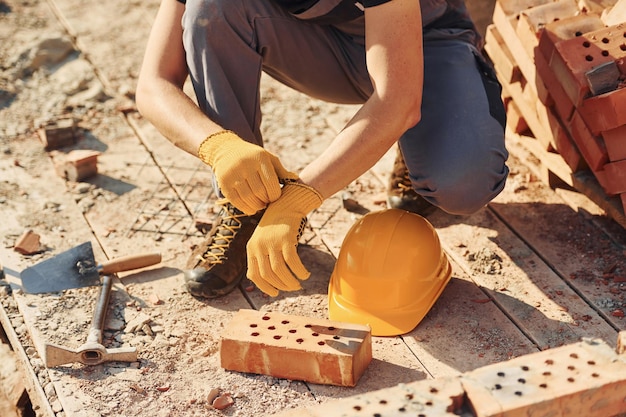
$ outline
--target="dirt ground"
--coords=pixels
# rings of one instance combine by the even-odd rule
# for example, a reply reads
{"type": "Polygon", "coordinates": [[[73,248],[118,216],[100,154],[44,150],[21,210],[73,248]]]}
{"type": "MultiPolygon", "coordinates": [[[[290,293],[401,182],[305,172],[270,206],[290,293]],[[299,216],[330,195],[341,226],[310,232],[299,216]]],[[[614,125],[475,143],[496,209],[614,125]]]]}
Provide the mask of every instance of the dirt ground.
{"type": "MultiPolygon", "coordinates": [[[[623,282],[612,278],[626,274],[623,231],[594,208],[586,214],[608,235],[589,241],[598,230],[568,225],[563,202],[550,206],[551,193],[524,167],[514,160],[507,196],[491,210],[465,222],[438,214],[434,219],[456,262],[468,266],[457,271],[454,288],[443,295],[455,302],[435,310],[426,332],[409,339],[377,339],[374,344],[375,364],[356,389],[320,386],[263,376],[225,372],[219,366],[219,335],[234,312],[244,307],[326,318],[326,284],[345,231],[360,214],[359,210],[345,210],[340,199],[328,203],[314,215],[300,251],[306,264],[317,266],[305,290],[271,300],[246,282],[242,291],[212,302],[196,300],[184,291],[181,270],[191,249],[204,238],[192,217],[211,216],[215,199],[208,185],[210,174],[198,161],[174,149],[135,111],[133,93],[146,39],[158,2],[145,0],[107,2],[68,0],[0,0],[0,212],[1,261],[8,285],[0,286],[0,298],[52,412],[59,416],[190,416],[195,415],[262,416],[428,377],[452,374],[591,335],[613,341],[617,329],[626,327],[615,312],[625,308],[623,282]],[[96,241],[96,259],[122,256],[138,250],[162,252],[161,266],[123,275],[114,287],[103,341],[111,347],[134,346],[141,351],[138,363],[92,367],[74,365],[58,370],[46,370],[40,354],[44,342],[77,347],[84,341],[99,288],[74,289],[58,294],[35,296],[22,293],[15,285],[21,270],[87,240],[96,241]],[[482,309],[495,308],[477,287],[504,294],[516,285],[508,272],[521,265],[540,272],[543,259],[534,255],[533,249],[507,247],[507,235],[494,235],[489,227],[518,206],[506,204],[506,199],[521,198],[546,210],[526,221],[542,224],[532,232],[538,239],[555,232],[548,240],[561,240],[574,254],[545,252],[570,264],[571,275],[593,287],[596,309],[554,313],[550,300],[575,291],[546,284],[550,297],[524,300],[537,311],[500,299],[503,310],[515,310],[530,323],[536,315],[550,318],[539,336],[524,337],[524,319],[516,323],[522,330],[500,324],[482,309]],[[77,122],[78,148],[101,151],[98,178],[74,184],[57,177],[52,164],[65,153],[43,151],[37,132],[38,127],[65,116],[77,122]],[[458,328],[443,318],[465,307],[475,315],[453,320],[471,330],[463,335],[467,356],[453,357],[459,349],[439,361],[416,358],[410,351],[445,352],[458,328]],[[25,257],[11,250],[26,228],[40,234],[42,251],[25,257]],[[235,405],[222,411],[212,408],[207,399],[212,389],[233,395],[235,405]],[[341,218],[325,236],[318,232],[332,215],[341,218]],[[469,285],[468,273],[488,276],[483,285],[469,285]],[[503,257],[491,244],[508,248],[512,259],[503,257]],[[558,316],[572,313],[574,324],[559,322],[558,316]],[[602,278],[607,285],[595,285],[602,278]]],[[[291,92],[267,77],[263,81],[264,131],[268,148],[287,160],[290,168],[297,171],[322,149],[349,118],[356,108],[322,103],[291,92]]],[[[366,211],[384,208],[385,169],[394,160],[391,151],[376,169],[344,190],[366,211]]],[[[0,380],[5,387],[15,375],[15,354],[0,345],[0,380]]],[[[494,2],[471,0],[470,7],[482,31],[489,22],[494,2]]]]}

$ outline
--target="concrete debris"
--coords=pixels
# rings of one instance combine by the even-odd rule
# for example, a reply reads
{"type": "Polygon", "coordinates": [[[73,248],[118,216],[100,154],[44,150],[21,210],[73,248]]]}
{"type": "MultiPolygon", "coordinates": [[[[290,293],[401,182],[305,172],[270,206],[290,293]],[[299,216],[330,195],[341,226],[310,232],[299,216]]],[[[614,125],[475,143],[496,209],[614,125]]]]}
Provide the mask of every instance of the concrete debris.
{"type": "Polygon", "coordinates": [[[130,333],[135,333],[143,329],[144,325],[149,323],[152,319],[150,316],[144,313],[140,313],[128,322],[125,328],[125,332],[130,333]]]}

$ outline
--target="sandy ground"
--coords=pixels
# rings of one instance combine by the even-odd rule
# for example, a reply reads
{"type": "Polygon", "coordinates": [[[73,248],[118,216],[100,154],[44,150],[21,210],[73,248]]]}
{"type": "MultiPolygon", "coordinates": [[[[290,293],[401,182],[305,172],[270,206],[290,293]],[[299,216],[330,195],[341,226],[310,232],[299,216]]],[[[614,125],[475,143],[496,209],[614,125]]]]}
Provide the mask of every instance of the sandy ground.
{"type": "MultiPolygon", "coordinates": [[[[300,249],[306,264],[316,266],[304,291],[270,300],[247,282],[240,291],[214,302],[196,300],[183,290],[181,270],[191,249],[203,239],[202,232],[195,228],[192,217],[211,216],[215,199],[207,185],[211,174],[194,159],[173,148],[134,109],[133,94],[145,42],[158,2],[143,0],[106,2],[62,0],[42,2],[10,0],[0,2],[0,137],[0,207],[7,215],[2,223],[2,261],[9,281],[15,283],[15,271],[42,261],[85,240],[97,239],[96,258],[103,259],[156,249],[165,255],[161,266],[123,275],[114,288],[104,337],[108,347],[135,346],[141,351],[138,363],[91,368],[75,365],[59,370],[46,370],[40,356],[42,342],[78,347],[85,339],[98,288],[75,289],[59,294],[32,296],[4,288],[1,299],[42,387],[52,412],[59,416],[149,416],[205,415],[252,416],[270,415],[289,407],[306,406],[415,380],[456,373],[546,347],[562,345],[589,333],[612,340],[619,323],[610,327],[595,310],[574,311],[571,325],[559,322],[548,297],[524,300],[542,313],[521,312],[526,319],[547,317],[549,324],[537,331],[546,337],[527,338],[504,317],[491,312],[492,305],[478,287],[491,286],[502,293],[515,286],[513,268],[526,263],[530,269],[543,262],[531,249],[513,249],[509,260],[499,252],[508,236],[492,232],[498,217],[489,211],[467,221],[440,215],[435,218],[457,261],[466,267],[455,272],[455,285],[444,295],[448,303],[435,310],[424,332],[405,339],[376,339],[374,345],[375,361],[356,389],[319,386],[264,376],[225,372],[219,365],[219,335],[235,311],[243,307],[325,318],[327,281],[346,230],[364,211],[385,208],[384,187],[393,152],[381,162],[381,166],[354,182],[344,191],[360,206],[346,211],[340,198],[329,202],[311,218],[300,249]],[[77,121],[78,147],[100,151],[100,175],[94,180],[78,183],[66,182],[55,174],[52,163],[64,153],[44,153],[36,129],[62,116],[77,121]],[[20,257],[11,248],[25,229],[32,229],[42,237],[42,252],[20,257]],[[212,408],[206,399],[212,389],[233,395],[236,405],[223,411],[212,408]],[[484,274],[490,279],[474,286],[466,274],[484,274]],[[449,345],[460,337],[467,343],[463,350],[449,345]],[[417,359],[414,351],[425,353],[417,359]]],[[[355,107],[329,105],[294,93],[265,77],[263,81],[264,130],[268,148],[282,156],[296,172],[323,148],[355,111],[355,107]]],[[[591,282],[604,276],[613,295],[601,294],[601,310],[607,315],[623,307],[623,289],[609,277],[624,275],[623,242],[602,238],[587,240],[598,231],[568,226],[562,203],[555,203],[550,211],[530,220],[544,225],[548,222],[572,251],[572,274],[591,282]]],[[[545,206],[552,197],[523,166],[515,165],[504,200],[516,198],[545,206]]],[[[482,30],[489,23],[493,2],[470,1],[471,10],[482,30]]],[[[0,372],[4,386],[14,373],[9,365],[0,372]]],[[[551,297],[577,295],[560,287],[551,297]]],[[[8,364],[13,354],[2,348],[2,364],[8,364]]],[[[519,291],[536,294],[530,286],[519,291]]],[[[513,210],[516,203],[497,211],[513,210]]],[[[554,255],[565,262],[566,254],[554,255]]]]}

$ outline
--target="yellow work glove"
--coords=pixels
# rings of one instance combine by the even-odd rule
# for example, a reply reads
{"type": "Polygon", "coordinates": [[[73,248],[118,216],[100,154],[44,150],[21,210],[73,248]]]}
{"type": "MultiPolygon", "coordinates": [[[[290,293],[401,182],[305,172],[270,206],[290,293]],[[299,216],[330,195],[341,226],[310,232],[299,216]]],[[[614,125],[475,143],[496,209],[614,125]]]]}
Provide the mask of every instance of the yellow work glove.
{"type": "Polygon", "coordinates": [[[281,197],[274,202],[270,203],[247,245],[248,276],[257,286],[263,292],[271,296],[278,296],[278,290],[293,291],[301,288],[299,280],[309,279],[310,273],[302,263],[297,253],[298,240],[302,232],[301,228],[306,221],[307,214],[321,205],[323,201],[322,196],[313,188],[307,185],[293,181],[287,181],[282,190],[281,197]]]}
{"type": "Polygon", "coordinates": [[[199,158],[211,167],[216,178],[220,189],[226,199],[245,214],[251,215],[264,208],[271,202],[277,200],[281,194],[279,179],[298,179],[297,175],[286,170],[277,157],[260,146],[245,141],[232,131],[224,130],[209,136],[199,145],[198,154],[199,158]]]}

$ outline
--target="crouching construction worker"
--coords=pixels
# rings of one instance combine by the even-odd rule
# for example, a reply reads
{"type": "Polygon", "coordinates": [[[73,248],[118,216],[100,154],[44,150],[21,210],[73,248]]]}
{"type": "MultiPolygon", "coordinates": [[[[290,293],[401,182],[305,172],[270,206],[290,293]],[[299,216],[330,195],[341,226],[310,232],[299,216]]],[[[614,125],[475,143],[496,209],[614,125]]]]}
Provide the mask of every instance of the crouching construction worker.
{"type": "Polygon", "coordinates": [[[210,165],[222,208],[206,241],[191,256],[188,267],[196,273],[186,275],[186,287],[193,296],[212,298],[231,292],[246,274],[263,292],[275,296],[281,291],[297,290],[309,274],[296,252],[302,220],[324,201],[368,170],[398,141],[401,152],[391,180],[390,204],[422,213],[431,206],[456,214],[469,214],[484,206],[503,189],[508,172],[504,136],[505,114],[497,79],[481,53],[481,39],[461,0],[186,0],[162,0],[147,46],[136,93],[138,109],[171,142],[210,165]],[[260,129],[260,77],[262,71],[288,86],[314,98],[337,103],[362,104],[359,110],[324,152],[298,173],[289,172],[277,157],[264,149],[260,129]],[[198,106],[182,90],[188,75],[194,88],[198,106]],[[411,182],[397,193],[403,178],[411,182]]]}

